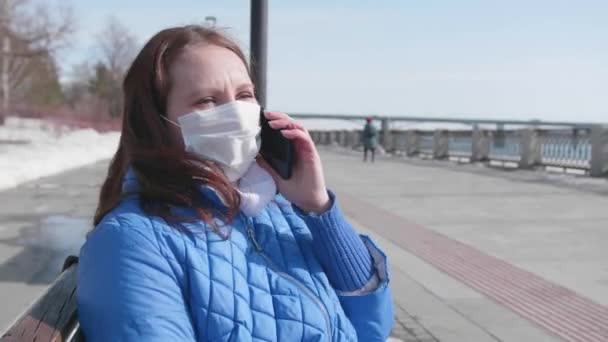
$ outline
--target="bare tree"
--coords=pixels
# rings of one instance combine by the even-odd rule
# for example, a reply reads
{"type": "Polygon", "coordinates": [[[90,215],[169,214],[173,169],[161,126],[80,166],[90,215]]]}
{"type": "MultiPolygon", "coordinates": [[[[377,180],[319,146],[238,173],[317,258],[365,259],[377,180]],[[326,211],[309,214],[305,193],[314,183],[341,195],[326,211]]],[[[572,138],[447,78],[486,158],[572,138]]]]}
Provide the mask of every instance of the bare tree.
{"type": "Polygon", "coordinates": [[[98,56],[90,61],[74,66],[71,75],[69,82],[64,84],[64,94],[68,105],[76,112],[100,119],[114,119],[121,116],[123,107],[122,82],[126,72],[133,60],[138,49],[137,39],[132,32],[116,18],[110,17],[105,26],[96,34],[98,56]],[[91,103],[88,108],[85,103],[91,103]]]}
{"type": "Polygon", "coordinates": [[[116,80],[121,80],[136,55],[138,47],[138,43],[134,34],[129,31],[129,29],[114,17],[110,17],[104,29],[98,35],[98,42],[102,55],[102,61],[116,80]]]}
{"type": "Polygon", "coordinates": [[[0,29],[3,36],[7,36],[12,40],[18,41],[22,43],[21,48],[14,49],[11,53],[12,56],[23,57],[30,57],[36,55],[52,53],[58,49],[65,46],[68,39],[74,31],[74,22],[73,13],[71,7],[58,3],[52,4],[41,2],[33,2],[30,0],[0,0],[0,29]]]}
{"type": "Polygon", "coordinates": [[[3,117],[8,109],[11,92],[19,87],[35,69],[31,65],[41,58],[53,58],[54,53],[59,49],[66,46],[69,38],[74,31],[74,22],[71,8],[64,5],[35,2],[28,0],[0,0],[0,67],[2,86],[1,91],[3,102],[3,109],[0,115],[0,125],[3,121],[3,117]]]}
{"type": "Polygon", "coordinates": [[[102,100],[106,100],[109,116],[113,118],[120,117],[123,104],[121,85],[126,72],[133,60],[138,50],[138,43],[135,35],[115,17],[110,17],[105,26],[97,35],[98,45],[101,55],[101,61],[95,65],[94,77],[90,78],[89,85],[90,92],[102,100]]]}
{"type": "Polygon", "coordinates": [[[69,74],[69,80],[63,84],[64,89],[63,90],[67,104],[70,106],[75,107],[78,102],[83,100],[87,95],[91,93],[91,90],[89,85],[94,76],[94,71],[92,66],[87,62],[83,62],[72,66],[72,70],[69,74]]]}

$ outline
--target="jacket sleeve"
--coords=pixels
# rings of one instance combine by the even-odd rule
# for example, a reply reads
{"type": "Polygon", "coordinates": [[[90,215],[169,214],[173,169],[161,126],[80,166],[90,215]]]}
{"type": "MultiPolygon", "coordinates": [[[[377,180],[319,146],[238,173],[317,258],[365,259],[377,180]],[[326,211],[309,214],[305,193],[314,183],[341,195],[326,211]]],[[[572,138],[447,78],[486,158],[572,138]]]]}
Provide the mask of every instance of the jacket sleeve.
{"type": "Polygon", "coordinates": [[[375,267],[380,283],[378,287],[373,291],[360,294],[356,294],[345,292],[338,292],[339,299],[346,314],[355,328],[359,341],[386,341],[390,334],[394,321],[394,311],[392,295],[389,285],[389,273],[386,255],[378,248],[368,236],[362,235],[361,237],[373,258],[375,267]]]}
{"type": "Polygon", "coordinates": [[[81,251],[79,267],[77,296],[79,320],[87,341],[142,341],[146,342],[159,341],[195,341],[195,334],[177,276],[167,258],[162,255],[160,247],[150,226],[148,231],[135,227],[107,223],[99,226],[91,233],[81,251]]]}
{"type": "Polygon", "coordinates": [[[368,236],[362,236],[358,235],[342,213],[332,191],[328,192],[332,205],[328,211],[320,215],[305,213],[294,205],[294,210],[304,221],[311,230],[315,252],[340,300],[342,307],[357,331],[359,341],[385,341],[389,335],[392,328],[394,317],[394,311],[391,293],[389,286],[389,276],[387,258],[368,236]]]}
{"type": "Polygon", "coordinates": [[[330,208],[322,214],[306,213],[293,204],[294,210],[306,223],[313,236],[312,246],[319,261],[324,269],[332,287],[339,291],[356,291],[366,287],[370,280],[375,278],[375,271],[372,257],[364,242],[343,215],[333,192],[328,191],[331,204],[330,208]]]}

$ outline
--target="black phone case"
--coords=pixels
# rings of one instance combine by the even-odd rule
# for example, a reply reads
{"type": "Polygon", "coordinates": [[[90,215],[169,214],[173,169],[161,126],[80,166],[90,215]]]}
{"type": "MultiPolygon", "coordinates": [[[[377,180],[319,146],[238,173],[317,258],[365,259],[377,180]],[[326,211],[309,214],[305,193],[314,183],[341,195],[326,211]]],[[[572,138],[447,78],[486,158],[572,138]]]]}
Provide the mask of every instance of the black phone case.
{"type": "Polygon", "coordinates": [[[281,177],[284,179],[290,179],[292,175],[294,160],[295,162],[295,150],[293,142],[282,135],[280,130],[272,129],[264,115],[264,110],[262,109],[260,113],[261,135],[261,155],[276,172],[281,177]]]}

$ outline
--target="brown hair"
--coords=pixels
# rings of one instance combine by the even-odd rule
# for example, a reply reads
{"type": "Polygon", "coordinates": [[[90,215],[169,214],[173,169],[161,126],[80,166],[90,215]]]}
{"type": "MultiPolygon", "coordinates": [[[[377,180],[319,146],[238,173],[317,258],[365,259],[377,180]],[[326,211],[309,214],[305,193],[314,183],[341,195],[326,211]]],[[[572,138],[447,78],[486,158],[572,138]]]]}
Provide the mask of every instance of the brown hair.
{"type": "Polygon", "coordinates": [[[160,117],[166,113],[167,98],[171,85],[169,81],[169,68],[185,47],[197,44],[211,44],[226,48],[235,53],[247,67],[246,58],[236,43],[219,30],[193,25],[166,29],[153,36],[138,54],[126,75],[123,85],[124,102],[122,131],[118,149],[111,162],[107,176],[101,189],[99,201],[94,220],[96,226],[107,213],[117,206],[123,197],[122,188],[122,180],[129,167],[133,169],[139,184],[138,192],[141,207],[148,214],[162,217],[168,222],[178,222],[188,219],[173,216],[169,210],[173,207],[186,207],[194,209],[198,218],[208,222],[217,214],[229,223],[237,214],[240,203],[240,199],[235,189],[217,166],[185,151],[182,145],[172,137],[166,121],[160,117]],[[202,185],[208,185],[215,189],[225,205],[219,208],[201,195],[197,188],[202,185]]]}

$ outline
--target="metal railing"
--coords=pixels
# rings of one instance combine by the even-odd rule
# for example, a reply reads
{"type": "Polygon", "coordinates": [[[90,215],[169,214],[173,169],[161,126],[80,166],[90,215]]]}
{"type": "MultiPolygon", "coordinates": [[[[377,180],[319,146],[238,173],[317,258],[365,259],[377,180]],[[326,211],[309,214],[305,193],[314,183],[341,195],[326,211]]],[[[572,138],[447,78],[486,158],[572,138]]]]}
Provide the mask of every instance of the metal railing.
{"type": "Polygon", "coordinates": [[[551,166],[585,169],[590,169],[591,165],[592,152],[591,139],[589,133],[583,135],[573,134],[570,132],[543,132],[540,136],[540,154],[541,164],[551,166]]]}
{"type": "MultiPolygon", "coordinates": [[[[467,159],[471,162],[496,162],[505,166],[515,166],[528,169],[539,166],[581,169],[593,176],[601,176],[608,175],[608,125],[584,123],[521,121],[462,120],[454,119],[430,119],[425,122],[424,118],[412,117],[386,118],[382,119],[380,139],[381,147],[394,154],[412,156],[418,155],[440,159],[450,158],[467,159]],[[390,121],[407,121],[411,120],[414,124],[403,125],[404,129],[398,129],[390,121]],[[437,124],[435,130],[429,126],[439,123],[461,123],[450,131],[450,125],[437,124]]],[[[351,122],[349,131],[332,129],[317,122],[317,126],[324,129],[311,132],[316,143],[328,145],[337,143],[348,148],[357,148],[360,144],[361,130],[353,130],[351,122]]],[[[343,121],[363,118],[358,116],[347,116],[343,121]]],[[[314,116],[315,121],[326,117],[314,116]]],[[[305,115],[304,121],[314,117],[305,115]]],[[[333,119],[341,116],[327,116],[333,119]]]]}
{"type": "Polygon", "coordinates": [[[448,140],[448,152],[449,156],[458,157],[471,157],[473,152],[473,143],[472,136],[471,132],[450,132],[448,140]]]}

